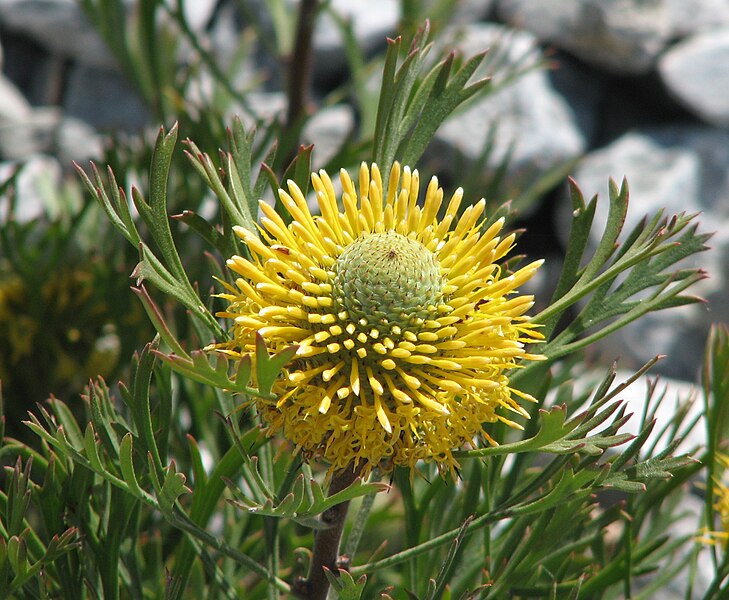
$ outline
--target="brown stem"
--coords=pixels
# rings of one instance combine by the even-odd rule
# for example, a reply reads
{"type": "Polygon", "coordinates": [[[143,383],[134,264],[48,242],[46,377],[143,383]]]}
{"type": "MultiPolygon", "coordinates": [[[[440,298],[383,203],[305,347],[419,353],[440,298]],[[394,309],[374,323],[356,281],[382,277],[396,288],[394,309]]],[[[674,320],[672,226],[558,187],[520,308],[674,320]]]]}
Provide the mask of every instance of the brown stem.
{"type": "MultiPolygon", "coordinates": [[[[293,50],[289,60],[287,95],[288,99],[288,106],[286,118],[286,130],[291,133],[297,126],[306,109],[312,58],[312,37],[319,0],[300,0],[296,37],[293,50]]],[[[298,144],[292,144],[290,160],[295,157],[298,144]]]]}
{"type": "MultiPolygon", "coordinates": [[[[326,600],[329,584],[325,574],[324,567],[336,574],[340,539],[344,528],[349,502],[344,502],[324,511],[321,516],[322,522],[327,525],[326,529],[318,530],[315,536],[312,558],[308,579],[296,586],[296,591],[299,596],[308,600],[326,600]]],[[[350,486],[358,475],[358,470],[350,466],[336,474],[333,478],[329,488],[329,497],[350,486]]]]}

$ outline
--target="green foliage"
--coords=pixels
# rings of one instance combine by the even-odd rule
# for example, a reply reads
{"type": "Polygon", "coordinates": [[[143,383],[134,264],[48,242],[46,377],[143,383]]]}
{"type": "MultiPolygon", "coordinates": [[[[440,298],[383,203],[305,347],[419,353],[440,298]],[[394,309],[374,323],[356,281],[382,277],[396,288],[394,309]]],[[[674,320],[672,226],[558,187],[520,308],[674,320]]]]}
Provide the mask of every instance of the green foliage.
{"type": "Polygon", "coordinates": [[[551,359],[558,358],[583,348],[650,312],[702,301],[699,297],[681,294],[707,275],[699,268],[678,268],[673,271],[666,271],[688,256],[706,250],[705,242],[711,235],[697,232],[697,225],[693,222],[695,215],[682,214],[666,218],[660,213],[636,226],[622,242],[618,241],[628,208],[628,186],[625,180],[620,188],[611,179],[608,219],[599,245],[588,262],[582,266],[583,256],[592,226],[597,200],[596,196],[586,205],[581,192],[572,181],[571,192],[574,219],[563,270],[556,290],[548,307],[534,318],[543,325],[545,333],[552,339],[540,351],[551,359]],[[585,301],[577,317],[557,335],[551,336],[564,313],[580,301],[585,301]]]}
{"type": "MultiPolygon", "coordinates": [[[[718,469],[715,457],[726,446],[729,382],[729,335],[722,325],[712,330],[702,376],[708,445],[695,451],[701,462],[675,450],[698,423],[687,416],[690,399],[682,399],[671,420],[656,431],[657,410],[666,397],[655,382],[648,386],[644,413],[635,416],[622,396],[656,361],[617,385],[614,367],[595,381],[581,354],[592,343],[648,313],[700,301],[688,291],[705,274],[680,262],[704,249],[708,235],[699,232],[692,216],[651,216],[627,233],[622,230],[628,207],[628,184],[610,184],[608,219],[596,250],[587,252],[598,198],[587,201],[572,182],[573,225],[559,284],[548,307],[535,317],[547,339],[538,349],[547,359],[510,373],[512,385],[539,398],[524,432],[510,438],[495,424],[502,445],[458,451],[459,480],[444,479],[427,463],[416,473],[397,469],[388,483],[359,479],[327,497],[323,473],[283,440],[266,437],[253,407],[258,399],[274,400],[273,385],[297,349],[291,346],[272,355],[259,336],[254,353],[241,359],[203,349],[226,338],[208,288],[213,277],[232,283],[220,262],[245,251],[231,231],[235,225],[257,232],[258,203],[291,179],[306,193],[314,154],[311,147],[295,148],[308,115],[291,124],[281,116],[266,124],[251,111],[246,95],[189,26],[180,3],[145,0],[129,13],[121,0],[81,0],[81,4],[158,120],[166,122],[153,143],[116,141],[106,157],[109,169],[76,167],[83,186],[95,203],[82,204],[75,186],[58,194],[59,209],[47,220],[22,225],[9,218],[0,231],[3,253],[1,287],[19,279],[31,299],[63,264],[88,274],[94,292],[63,314],[85,316],[97,297],[110,300],[97,329],[111,322],[121,343],[121,367],[88,373],[77,363],[70,369],[87,381],[80,402],[73,400],[83,383],[58,388],[67,401],[52,397],[20,421],[17,387],[13,387],[0,428],[0,461],[6,466],[0,489],[0,590],[16,598],[278,598],[297,589],[297,578],[306,575],[312,536],[329,525],[325,515],[336,505],[350,501],[352,511],[343,546],[347,561],[326,575],[334,597],[349,600],[372,598],[646,598],[703,556],[690,535],[666,533],[682,515],[681,502],[699,471],[711,481],[718,469]],[[196,106],[185,98],[203,72],[213,77],[209,105],[196,106]],[[245,113],[224,130],[225,116],[234,103],[245,113]],[[635,437],[623,431],[629,418],[640,419],[635,437]],[[180,61],[183,44],[191,48],[197,60],[180,61]],[[111,388],[99,374],[124,379],[111,388]],[[91,247],[104,249],[90,269],[91,247]],[[126,275],[131,272],[134,286],[127,294],[126,275]]],[[[528,61],[495,84],[484,78],[471,82],[478,69],[497,67],[488,54],[432,56],[431,31],[443,31],[445,18],[422,25],[421,3],[403,2],[402,37],[389,42],[385,53],[368,59],[356,45],[351,24],[339,21],[353,76],[324,102],[333,102],[352,91],[362,120],[328,166],[347,167],[373,158],[386,174],[394,160],[416,164],[440,125],[456,110],[539,65],[528,61]],[[382,73],[378,96],[369,87],[372,73],[382,73]]],[[[283,2],[268,2],[250,23],[285,75],[299,24],[283,2]]],[[[563,176],[564,167],[522,183],[513,206],[524,208],[563,176]]],[[[715,578],[706,597],[718,592],[729,574],[727,552],[711,548],[715,578]]],[[[504,185],[508,156],[494,174],[473,180],[495,195],[504,185]]],[[[714,492],[709,485],[701,526],[715,529],[714,492]]],[[[453,1],[428,2],[431,15],[449,15],[453,1]]],[[[0,320],[0,336],[18,343],[3,327],[19,320],[0,320]]],[[[37,362],[51,361],[36,345],[31,354],[37,362]]],[[[484,140],[483,165],[493,148],[493,138],[484,140]]],[[[45,299],[28,322],[42,322],[45,299]]],[[[0,186],[0,194],[12,195],[13,177],[0,186]]],[[[239,56],[248,51],[248,34],[241,37],[239,56]]]]}
{"type": "Polygon", "coordinates": [[[484,58],[486,52],[473,56],[453,74],[455,55],[451,54],[423,76],[425,58],[431,46],[424,43],[428,40],[429,26],[427,22],[425,27],[414,36],[410,52],[398,68],[397,63],[400,53],[401,39],[392,40],[384,64],[380,97],[374,131],[373,161],[379,165],[383,173],[388,173],[394,161],[399,160],[404,164],[416,164],[435,132],[445,119],[450,114],[461,104],[488,85],[488,78],[469,85],[468,82],[484,58]]]}
{"type": "Polygon", "coordinates": [[[98,376],[117,377],[127,356],[150,336],[152,332],[139,305],[126,292],[127,284],[122,273],[131,269],[131,256],[110,234],[112,229],[94,204],[83,201],[81,188],[75,180],[66,182],[56,191],[49,187],[41,199],[44,208],[39,215],[29,220],[21,220],[18,216],[22,204],[27,201],[18,191],[17,179],[25,166],[20,165],[14,175],[0,185],[0,202],[8,210],[0,222],[0,347],[0,378],[2,382],[9,432],[28,441],[28,430],[19,424],[27,412],[53,392],[68,398],[75,406],[78,393],[89,378],[98,376]]]}

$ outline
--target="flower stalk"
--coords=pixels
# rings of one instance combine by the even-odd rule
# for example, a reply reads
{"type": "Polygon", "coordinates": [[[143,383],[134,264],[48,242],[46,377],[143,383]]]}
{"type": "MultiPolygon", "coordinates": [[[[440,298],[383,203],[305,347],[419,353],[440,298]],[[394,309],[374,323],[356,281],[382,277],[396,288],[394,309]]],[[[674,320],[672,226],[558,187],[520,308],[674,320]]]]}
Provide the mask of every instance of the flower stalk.
{"type": "MultiPolygon", "coordinates": [[[[319,2],[318,0],[303,0],[300,4],[294,48],[289,58],[290,64],[288,71],[287,93],[288,107],[286,117],[286,128],[289,134],[294,131],[300,126],[302,117],[306,114],[306,107],[309,96],[308,92],[312,63],[312,38],[319,2]]],[[[297,154],[296,144],[292,144],[288,154],[288,159],[293,160],[297,154]]]]}
{"type": "MultiPolygon", "coordinates": [[[[339,546],[349,506],[349,501],[335,505],[321,514],[321,522],[327,527],[316,532],[308,579],[295,583],[295,593],[301,598],[308,600],[326,600],[329,584],[325,569],[336,573],[339,566],[339,546]]],[[[355,480],[361,470],[351,465],[336,474],[332,479],[329,490],[331,496],[349,487],[355,480]]]]}

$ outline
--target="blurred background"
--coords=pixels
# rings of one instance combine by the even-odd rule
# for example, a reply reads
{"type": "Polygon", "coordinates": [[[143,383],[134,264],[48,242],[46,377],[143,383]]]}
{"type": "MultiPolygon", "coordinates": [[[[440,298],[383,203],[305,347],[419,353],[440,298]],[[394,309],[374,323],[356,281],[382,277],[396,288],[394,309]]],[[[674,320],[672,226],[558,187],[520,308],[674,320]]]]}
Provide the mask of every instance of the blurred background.
{"type": "MultiPolygon", "coordinates": [[[[132,353],[154,335],[139,303],[129,290],[137,253],[110,227],[105,216],[82,189],[71,163],[111,165],[122,187],[145,186],[151,147],[158,128],[179,121],[181,135],[213,155],[225,142],[225,129],[236,115],[259,129],[261,154],[275,134],[294,151],[298,144],[314,144],[312,168],[355,164],[368,158],[386,37],[403,36],[407,41],[427,16],[434,34],[433,59],[454,48],[464,56],[492,48],[477,76],[494,75],[494,87],[446,122],[418,166],[424,178],[436,173],[447,190],[461,185],[472,202],[484,196],[494,208],[510,200],[512,227],[526,227],[519,249],[548,261],[533,289],[541,306],[548,301],[569,229],[571,206],[566,191],[566,176],[573,176],[588,198],[599,192],[598,221],[606,221],[608,176],[628,179],[632,196],[628,227],[665,206],[667,214],[700,212],[704,230],[717,231],[699,264],[710,275],[695,291],[708,302],[650,315],[596,345],[587,359],[601,365],[620,358],[620,366],[634,370],[659,352],[668,356],[653,371],[678,381],[696,382],[709,324],[729,320],[729,1],[724,0],[588,0],[396,1],[333,0],[321,3],[313,31],[310,83],[301,114],[291,121],[290,68],[296,63],[295,29],[299,3],[293,0],[0,0],[0,379],[10,433],[24,435],[13,424],[52,393],[70,402],[93,376],[101,374],[111,382],[122,375],[132,353]]],[[[191,172],[180,150],[170,184],[170,211],[194,210],[203,216],[216,210],[209,191],[191,172]]],[[[174,230],[190,273],[204,291],[213,287],[212,271],[195,238],[182,223],[174,230]]],[[[283,162],[271,166],[283,173],[283,162]]]]}

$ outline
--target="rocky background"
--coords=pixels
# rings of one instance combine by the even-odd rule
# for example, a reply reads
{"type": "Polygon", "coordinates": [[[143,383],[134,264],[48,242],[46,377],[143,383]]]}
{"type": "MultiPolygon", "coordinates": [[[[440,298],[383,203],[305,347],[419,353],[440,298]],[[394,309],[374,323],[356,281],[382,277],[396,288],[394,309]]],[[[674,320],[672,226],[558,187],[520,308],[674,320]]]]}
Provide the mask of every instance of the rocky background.
{"type": "MultiPolygon", "coordinates": [[[[460,48],[467,55],[494,46],[494,60],[514,64],[541,53],[551,68],[533,70],[496,94],[472,105],[443,126],[424,162],[446,182],[457,184],[455,164],[478,161],[487,138],[493,134],[493,147],[484,167],[495,169],[510,152],[509,176],[543,174],[567,166],[587,197],[600,193],[599,219],[605,220],[608,177],[628,180],[632,196],[627,228],[664,207],[667,213],[700,212],[702,228],[715,232],[710,250],[699,257],[709,276],[696,291],[708,302],[650,316],[608,339],[595,352],[596,361],[610,362],[619,356],[622,368],[637,368],[659,351],[668,355],[653,371],[683,382],[697,382],[704,342],[711,322],[729,321],[729,5],[729,0],[470,0],[457,2],[454,26],[438,34],[437,43],[460,48]]],[[[158,126],[74,0],[0,0],[0,183],[7,178],[19,162],[26,163],[18,181],[18,219],[31,219],[43,213],[43,191],[69,177],[71,160],[100,159],[108,132],[135,133],[158,126]]],[[[526,209],[524,219],[538,245],[531,253],[549,258],[541,284],[545,290],[558,271],[560,253],[568,233],[570,208],[562,176],[537,204],[526,209]]],[[[395,34],[401,5],[393,0],[332,0],[333,9],[352,22],[356,38],[363,49],[382,50],[386,36],[395,34]]],[[[190,25],[223,57],[245,23],[235,10],[236,2],[223,0],[189,0],[185,5],[190,25]]],[[[315,32],[314,100],[323,97],[347,77],[347,66],[340,33],[329,15],[322,16],[315,32]]],[[[315,167],[323,166],[355,124],[356,117],[346,100],[318,112],[304,131],[307,141],[316,143],[315,167]]],[[[286,108],[280,81],[273,78],[263,81],[249,93],[249,102],[263,117],[286,108]]],[[[248,87],[259,64],[243,62],[236,85],[248,87]]],[[[6,208],[0,205],[0,225],[6,208]]]]}
{"type": "MultiPolygon", "coordinates": [[[[662,208],[668,213],[700,211],[703,228],[715,231],[710,250],[699,257],[709,276],[697,292],[709,302],[650,316],[604,342],[598,354],[610,361],[619,356],[624,367],[637,368],[659,351],[668,355],[656,371],[679,380],[695,381],[707,329],[712,322],[729,321],[729,103],[729,0],[524,0],[472,0],[456,3],[455,25],[438,36],[438,43],[459,48],[466,56],[491,47],[500,61],[515,64],[541,52],[551,68],[531,71],[511,85],[457,115],[443,127],[426,159],[446,182],[454,171],[455,157],[476,162],[492,127],[496,125],[493,149],[486,166],[494,169],[510,150],[510,173],[545,173],[576,158],[569,170],[587,197],[600,193],[599,218],[605,219],[608,177],[629,179],[632,200],[627,227],[662,208]]],[[[74,0],[0,0],[0,182],[7,177],[18,161],[27,162],[18,183],[23,202],[16,217],[29,220],[43,210],[39,188],[60,181],[72,162],[101,157],[103,135],[113,131],[137,132],[157,126],[74,0]]],[[[400,13],[400,2],[380,0],[375,4],[354,0],[334,0],[333,9],[351,21],[360,46],[381,50],[386,35],[394,36],[400,13]]],[[[543,243],[536,251],[556,259],[568,233],[570,209],[562,180],[538,205],[526,212],[527,224],[543,243]]],[[[189,22],[222,56],[243,24],[232,3],[225,0],[190,0],[185,4],[189,22]]],[[[326,13],[315,31],[314,98],[323,96],[345,78],[347,68],[340,32],[326,13]]],[[[354,125],[354,113],[345,101],[320,111],[307,127],[305,137],[316,144],[315,163],[324,164],[354,125]]],[[[249,94],[249,102],[264,116],[283,111],[286,101],[279,80],[267,80],[249,94]]],[[[248,63],[241,66],[240,82],[243,86],[257,65],[248,63]]],[[[559,261],[552,260],[553,274],[557,274],[559,261]]]]}
{"type": "MultiPolygon", "coordinates": [[[[588,197],[599,192],[604,221],[608,177],[629,179],[632,203],[628,226],[664,207],[667,213],[700,212],[703,228],[715,231],[710,250],[699,258],[709,275],[698,291],[709,302],[648,317],[602,344],[599,354],[609,360],[620,356],[623,367],[636,368],[659,351],[669,355],[656,370],[671,377],[694,382],[708,327],[713,322],[729,320],[729,72],[729,0],[562,0],[546,3],[539,0],[460,1],[456,6],[455,25],[438,36],[438,43],[455,46],[468,55],[493,46],[499,61],[515,64],[541,51],[551,68],[535,70],[453,118],[443,127],[425,160],[448,182],[457,160],[476,161],[494,124],[494,147],[485,166],[493,168],[511,151],[510,174],[543,173],[576,159],[569,171],[588,197]]],[[[27,163],[18,183],[23,202],[16,217],[29,220],[43,210],[39,188],[61,180],[72,162],[101,157],[103,135],[120,130],[132,133],[157,126],[74,0],[0,0],[0,182],[7,177],[19,160],[27,163]]],[[[380,0],[375,4],[354,0],[334,0],[333,9],[352,21],[359,44],[366,48],[381,49],[386,35],[394,35],[400,14],[400,2],[380,0]]],[[[556,259],[568,233],[570,209],[562,180],[525,214],[527,223],[543,242],[538,252],[556,259]]],[[[242,26],[232,1],[194,0],[185,5],[189,21],[223,56],[231,39],[242,26]]],[[[321,97],[347,76],[340,32],[325,14],[315,31],[314,97],[321,97]]],[[[324,164],[354,125],[355,115],[345,101],[320,111],[306,128],[305,139],[316,143],[315,163],[324,164]]],[[[250,103],[263,115],[272,115],[286,106],[280,82],[267,80],[249,94],[250,103]]],[[[249,63],[241,65],[241,84],[257,66],[249,63]]]]}

